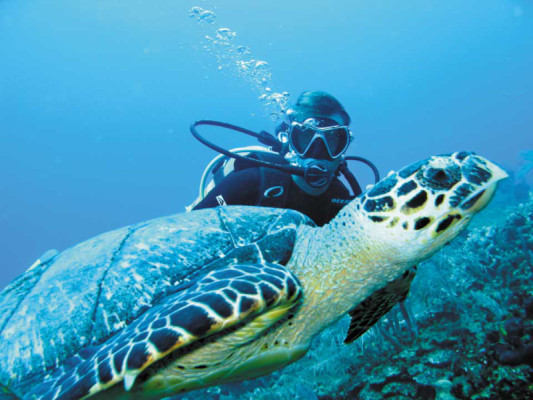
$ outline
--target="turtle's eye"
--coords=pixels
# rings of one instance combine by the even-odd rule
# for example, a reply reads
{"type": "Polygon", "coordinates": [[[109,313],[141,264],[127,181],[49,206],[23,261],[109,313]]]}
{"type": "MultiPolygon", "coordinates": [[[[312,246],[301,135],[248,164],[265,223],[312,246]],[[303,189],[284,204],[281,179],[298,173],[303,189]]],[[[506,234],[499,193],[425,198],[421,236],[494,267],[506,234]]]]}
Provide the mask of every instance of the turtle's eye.
{"type": "Polygon", "coordinates": [[[425,176],[429,179],[439,183],[443,183],[447,181],[449,178],[449,174],[445,171],[447,170],[436,168],[431,168],[426,171],[425,176]]]}
{"type": "Polygon", "coordinates": [[[429,167],[420,172],[421,174],[420,179],[424,181],[427,186],[433,189],[442,190],[447,190],[454,186],[460,179],[461,175],[458,169],[459,168],[449,167],[444,168],[440,167],[429,167]]]}

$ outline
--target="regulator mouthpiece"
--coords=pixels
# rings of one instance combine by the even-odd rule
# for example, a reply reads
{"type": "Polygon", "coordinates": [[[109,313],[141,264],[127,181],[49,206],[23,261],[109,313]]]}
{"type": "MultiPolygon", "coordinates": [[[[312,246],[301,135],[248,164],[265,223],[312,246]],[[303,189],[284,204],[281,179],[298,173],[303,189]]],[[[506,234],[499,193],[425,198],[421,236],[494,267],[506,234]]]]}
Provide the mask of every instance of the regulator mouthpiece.
{"type": "Polygon", "coordinates": [[[304,175],[304,179],[306,183],[310,186],[314,188],[321,188],[325,187],[329,185],[332,179],[332,175],[328,169],[322,165],[318,163],[312,164],[306,168],[304,175]]]}

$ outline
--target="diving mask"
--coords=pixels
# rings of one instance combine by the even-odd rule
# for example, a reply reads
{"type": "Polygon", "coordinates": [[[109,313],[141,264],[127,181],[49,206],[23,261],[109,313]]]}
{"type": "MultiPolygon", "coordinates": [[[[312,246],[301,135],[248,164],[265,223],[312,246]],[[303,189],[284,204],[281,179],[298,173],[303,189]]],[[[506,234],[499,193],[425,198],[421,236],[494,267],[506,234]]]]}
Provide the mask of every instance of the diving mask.
{"type": "Polygon", "coordinates": [[[320,139],[322,142],[329,158],[333,160],[341,156],[347,149],[350,143],[351,132],[347,126],[340,125],[334,120],[327,118],[308,118],[302,123],[295,121],[290,122],[288,132],[289,142],[291,146],[297,154],[303,157],[307,156],[309,151],[315,142],[320,139]]]}

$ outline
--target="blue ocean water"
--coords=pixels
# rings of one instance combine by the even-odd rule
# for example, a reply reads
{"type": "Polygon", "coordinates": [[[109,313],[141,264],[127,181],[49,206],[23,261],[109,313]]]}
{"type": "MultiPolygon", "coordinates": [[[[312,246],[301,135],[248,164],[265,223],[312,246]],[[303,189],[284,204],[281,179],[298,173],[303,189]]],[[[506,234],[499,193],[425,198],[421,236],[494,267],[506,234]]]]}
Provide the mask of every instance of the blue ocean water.
{"type": "MultiPolygon", "coordinates": [[[[391,1],[282,2],[261,1],[106,1],[52,2],[41,0],[30,2],[3,1],[0,5],[0,243],[1,249],[0,286],[5,286],[48,249],[64,249],[95,234],[150,218],[182,211],[196,196],[202,170],[215,153],[193,140],[187,125],[200,118],[218,119],[256,129],[273,130],[275,123],[258,97],[262,94],[254,82],[226,66],[207,36],[215,38],[218,28],[228,28],[237,35],[232,42],[251,51],[239,59],[265,61],[271,69],[270,87],[274,93],[289,92],[293,101],[302,90],[323,89],[338,97],[352,116],[355,139],[349,152],[372,159],[383,173],[435,153],[471,149],[514,170],[520,167],[520,151],[532,148],[533,105],[533,5],[527,1],[509,0],[428,2],[415,0],[399,3],[391,1]],[[214,24],[202,24],[188,14],[193,6],[215,12],[214,24]]],[[[256,143],[231,132],[212,132],[227,147],[256,143]]],[[[353,170],[366,184],[371,181],[365,166],[353,170]]]]}
{"type": "MultiPolygon", "coordinates": [[[[370,158],[383,174],[430,155],[461,150],[473,150],[514,172],[515,184],[533,185],[531,170],[533,142],[533,3],[524,0],[426,1],[284,1],[189,0],[123,1],[48,1],[18,2],[7,0],[0,3],[0,276],[0,288],[4,287],[49,249],[62,250],[99,233],[152,218],[180,212],[197,197],[200,174],[215,153],[199,144],[189,133],[189,124],[198,119],[216,119],[255,129],[273,130],[285,99],[294,100],[303,90],[318,89],[330,92],[342,102],[351,116],[355,140],[348,153],[370,158]]],[[[227,131],[212,131],[210,135],[227,148],[255,144],[251,139],[227,131]]],[[[333,364],[316,364],[316,375],[337,379],[333,364]]],[[[355,165],[353,171],[363,183],[371,183],[371,173],[363,166],[355,165]]],[[[297,386],[294,390],[304,398],[316,396],[308,387],[297,386]]],[[[490,218],[504,218],[493,207],[483,224],[491,226],[490,218]]],[[[502,208],[510,196],[496,204],[502,208]]],[[[492,304],[478,295],[479,303],[492,304]]],[[[331,342],[321,348],[331,352],[331,342]]],[[[357,350],[348,355],[361,356],[357,350]]]]}

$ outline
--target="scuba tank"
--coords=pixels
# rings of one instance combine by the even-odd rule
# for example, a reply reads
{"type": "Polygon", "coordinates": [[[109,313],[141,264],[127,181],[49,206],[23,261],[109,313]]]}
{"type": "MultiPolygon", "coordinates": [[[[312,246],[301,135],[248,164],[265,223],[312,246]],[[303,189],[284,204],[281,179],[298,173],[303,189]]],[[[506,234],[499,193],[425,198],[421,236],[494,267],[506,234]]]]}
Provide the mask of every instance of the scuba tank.
{"type": "MultiPolygon", "coordinates": [[[[235,165],[237,160],[223,154],[220,154],[212,159],[206,167],[200,180],[198,197],[194,201],[193,203],[186,207],[186,211],[190,211],[195,208],[198,203],[202,201],[213,188],[227,176],[236,170],[243,169],[235,165]]],[[[246,146],[248,147],[235,148],[228,151],[245,157],[256,158],[263,156],[280,156],[280,154],[266,147],[260,146],[246,146]]]]}

